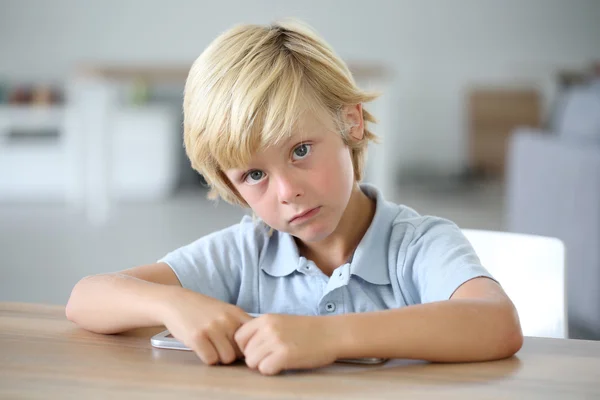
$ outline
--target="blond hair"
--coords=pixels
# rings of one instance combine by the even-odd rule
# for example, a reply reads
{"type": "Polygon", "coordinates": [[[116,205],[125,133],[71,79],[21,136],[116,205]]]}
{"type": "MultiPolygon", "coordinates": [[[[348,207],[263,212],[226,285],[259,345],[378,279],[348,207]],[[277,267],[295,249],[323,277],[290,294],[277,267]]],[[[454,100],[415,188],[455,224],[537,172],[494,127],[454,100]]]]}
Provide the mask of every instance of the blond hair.
{"type": "Polygon", "coordinates": [[[184,94],[184,145],[193,168],[201,174],[210,186],[209,197],[215,199],[220,197],[232,204],[247,205],[225,175],[224,170],[246,167],[255,153],[291,134],[305,103],[316,110],[326,110],[336,123],[344,142],[350,147],[356,181],[362,180],[368,142],[377,138],[366,126],[366,122],[376,122],[375,118],[363,108],[364,135],[362,140],[352,141],[341,113],[341,108],[374,100],[378,94],[364,92],[357,87],[349,69],[326,42],[307,26],[296,21],[285,21],[270,26],[250,25],[237,26],[222,34],[211,43],[192,65],[186,82],[184,94]]]}

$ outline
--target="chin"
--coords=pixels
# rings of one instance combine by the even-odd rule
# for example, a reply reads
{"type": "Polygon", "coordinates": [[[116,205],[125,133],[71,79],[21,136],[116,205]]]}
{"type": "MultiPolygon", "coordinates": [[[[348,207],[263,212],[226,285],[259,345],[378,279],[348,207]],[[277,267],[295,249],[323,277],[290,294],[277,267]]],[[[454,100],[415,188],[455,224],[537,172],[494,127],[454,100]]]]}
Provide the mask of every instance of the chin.
{"type": "Polygon", "coordinates": [[[308,226],[298,232],[291,233],[296,237],[304,242],[313,243],[321,241],[325,239],[330,236],[334,229],[328,229],[328,227],[322,226],[308,226]]]}
{"type": "Polygon", "coordinates": [[[328,235],[324,234],[320,235],[297,235],[296,237],[305,243],[317,243],[325,239],[328,235]]]}

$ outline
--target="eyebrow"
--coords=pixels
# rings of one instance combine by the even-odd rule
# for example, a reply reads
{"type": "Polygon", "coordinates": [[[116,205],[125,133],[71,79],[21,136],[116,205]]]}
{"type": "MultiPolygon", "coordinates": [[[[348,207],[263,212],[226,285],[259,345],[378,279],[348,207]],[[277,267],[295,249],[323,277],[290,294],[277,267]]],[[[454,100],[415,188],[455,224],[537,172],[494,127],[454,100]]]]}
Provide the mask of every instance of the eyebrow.
{"type": "Polygon", "coordinates": [[[286,147],[293,141],[297,141],[301,142],[305,140],[308,136],[308,134],[303,134],[299,132],[294,132],[296,133],[293,133],[283,142],[282,147],[286,147]]]}

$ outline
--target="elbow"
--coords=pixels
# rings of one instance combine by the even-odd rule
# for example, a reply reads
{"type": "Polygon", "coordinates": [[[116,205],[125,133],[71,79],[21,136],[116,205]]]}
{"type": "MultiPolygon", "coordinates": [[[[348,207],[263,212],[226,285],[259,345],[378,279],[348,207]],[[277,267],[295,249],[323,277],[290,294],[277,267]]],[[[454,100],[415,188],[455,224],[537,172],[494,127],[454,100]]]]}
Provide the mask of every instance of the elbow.
{"type": "Polygon", "coordinates": [[[498,358],[506,358],[510,357],[514,355],[521,349],[523,345],[524,339],[521,329],[519,325],[517,325],[516,328],[506,333],[502,339],[503,344],[501,347],[501,351],[498,358]]]}
{"type": "Polygon", "coordinates": [[[67,319],[68,320],[74,323],[77,323],[77,314],[75,308],[74,302],[72,298],[72,296],[67,303],[67,304],[65,308],[65,315],[67,319]]]}
{"type": "Polygon", "coordinates": [[[70,298],[65,307],[65,315],[66,319],[72,322],[74,322],[73,318],[73,314],[71,302],[71,300],[70,298]]]}
{"type": "Polygon", "coordinates": [[[497,353],[494,358],[501,359],[510,357],[517,353],[523,346],[524,339],[520,323],[519,317],[515,308],[511,303],[502,314],[501,325],[503,328],[498,330],[499,334],[497,338],[498,344],[497,349],[497,353]]]}
{"type": "Polygon", "coordinates": [[[90,277],[84,277],[74,286],[72,290],[69,298],[67,303],[65,307],[65,315],[68,320],[74,323],[79,324],[78,320],[81,313],[80,306],[81,301],[80,297],[81,287],[90,277]]]}
{"type": "Polygon", "coordinates": [[[77,323],[76,318],[77,313],[76,310],[76,301],[74,298],[74,294],[76,287],[73,290],[65,307],[65,315],[67,319],[68,320],[72,322],[77,323]]]}
{"type": "Polygon", "coordinates": [[[115,326],[112,322],[112,318],[108,317],[105,309],[99,305],[97,300],[100,296],[98,290],[95,286],[105,278],[100,275],[91,275],[81,279],[73,288],[68,301],[65,307],[65,315],[67,319],[82,328],[91,332],[102,334],[111,334],[118,333],[123,331],[119,325],[115,326]]]}

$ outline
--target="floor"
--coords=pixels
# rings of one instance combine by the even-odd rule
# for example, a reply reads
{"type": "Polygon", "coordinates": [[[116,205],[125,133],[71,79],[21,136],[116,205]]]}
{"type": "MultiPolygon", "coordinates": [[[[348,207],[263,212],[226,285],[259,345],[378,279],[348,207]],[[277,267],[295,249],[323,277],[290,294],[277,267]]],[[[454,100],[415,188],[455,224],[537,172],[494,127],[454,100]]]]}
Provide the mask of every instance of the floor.
{"type": "MultiPolygon", "coordinates": [[[[85,275],[114,271],[154,261],[169,251],[210,232],[238,222],[244,212],[224,203],[216,205],[205,199],[205,192],[200,189],[188,189],[179,192],[167,201],[139,204],[119,204],[114,207],[109,221],[104,227],[91,226],[81,212],[69,209],[63,205],[0,204],[0,301],[15,301],[65,304],[74,284],[85,275]]],[[[438,215],[453,220],[461,227],[497,230],[502,230],[503,194],[501,185],[491,182],[481,184],[457,185],[422,184],[401,186],[389,200],[408,205],[422,214],[438,215]]]]}

